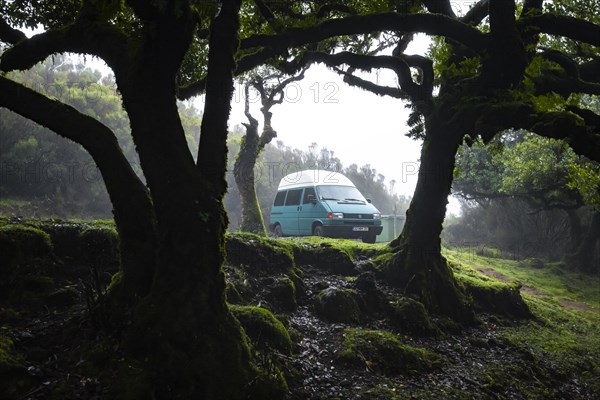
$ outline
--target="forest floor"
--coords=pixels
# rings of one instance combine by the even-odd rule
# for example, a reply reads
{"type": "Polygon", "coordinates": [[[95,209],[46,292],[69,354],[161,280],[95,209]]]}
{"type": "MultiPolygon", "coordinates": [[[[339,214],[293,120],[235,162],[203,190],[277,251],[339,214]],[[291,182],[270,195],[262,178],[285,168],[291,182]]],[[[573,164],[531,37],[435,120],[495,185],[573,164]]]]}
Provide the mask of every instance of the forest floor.
{"type": "MultiPolygon", "coordinates": [[[[465,326],[434,315],[419,316],[424,326],[400,326],[385,306],[378,310],[368,305],[371,301],[364,293],[365,276],[370,276],[371,260],[383,246],[312,238],[306,240],[282,239],[278,241],[283,247],[296,246],[318,250],[313,257],[296,258],[295,272],[273,272],[272,268],[259,271],[255,265],[228,260],[226,271],[230,287],[235,287],[236,297],[227,292],[231,302],[247,307],[260,306],[270,309],[286,328],[293,343],[291,351],[257,350],[258,358],[264,360],[264,366],[282,370],[287,381],[289,399],[600,399],[600,277],[579,275],[560,263],[539,263],[483,257],[464,249],[444,250],[458,280],[466,284],[519,285],[522,296],[532,313],[532,318],[517,319],[480,310],[474,322],[465,326]],[[324,293],[356,294],[357,309],[339,308],[339,316],[327,314],[323,304],[324,293]],[[319,251],[339,246],[352,262],[350,269],[337,268],[344,260],[319,251]],[[281,283],[289,276],[293,278],[294,295],[289,299],[283,293],[281,283]],[[400,348],[416,358],[399,360],[396,351],[400,348]]],[[[97,293],[102,292],[114,269],[99,270],[83,264],[57,267],[46,288],[42,281],[32,281],[30,289],[44,291],[43,301],[25,297],[9,306],[0,305],[0,386],[10,381],[10,387],[0,388],[0,398],[13,399],[110,399],[111,353],[119,354],[118,342],[102,334],[102,316],[90,314],[97,293]]],[[[379,298],[390,303],[406,300],[397,291],[378,280],[375,285],[379,298]]]]}

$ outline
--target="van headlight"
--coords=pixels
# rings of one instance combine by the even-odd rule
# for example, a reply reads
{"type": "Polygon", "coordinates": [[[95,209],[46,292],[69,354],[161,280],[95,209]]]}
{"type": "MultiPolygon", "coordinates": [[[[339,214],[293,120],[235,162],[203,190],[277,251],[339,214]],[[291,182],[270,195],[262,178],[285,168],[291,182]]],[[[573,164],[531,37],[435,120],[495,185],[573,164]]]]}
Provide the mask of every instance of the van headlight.
{"type": "Polygon", "coordinates": [[[381,219],[381,214],[379,213],[374,213],[373,215],[373,219],[381,219]]]}
{"type": "Polygon", "coordinates": [[[329,212],[327,216],[328,219],[335,219],[339,218],[340,219],[344,218],[344,217],[343,213],[335,212],[336,213],[329,212]]]}

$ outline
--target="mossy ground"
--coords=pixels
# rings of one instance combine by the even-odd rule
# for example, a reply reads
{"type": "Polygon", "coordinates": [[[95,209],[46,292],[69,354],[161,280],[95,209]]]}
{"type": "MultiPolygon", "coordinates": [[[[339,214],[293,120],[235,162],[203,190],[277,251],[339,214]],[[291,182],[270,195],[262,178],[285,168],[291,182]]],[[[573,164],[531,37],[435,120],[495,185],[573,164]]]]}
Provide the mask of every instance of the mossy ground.
{"type": "MultiPolygon", "coordinates": [[[[504,326],[498,330],[499,338],[531,355],[532,361],[553,364],[552,374],[564,378],[577,370],[577,378],[600,393],[600,314],[600,276],[583,275],[570,269],[563,263],[535,263],[481,256],[469,249],[446,250],[446,257],[453,262],[454,272],[458,279],[471,282],[476,285],[496,288],[511,285],[520,287],[521,295],[534,317],[517,324],[500,321],[504,326]]],[[[488,385],[495,387],[508,384],[506,366],[492,365],[483,373],[488,385]]],[[[555,394],[543,387],[532,387],[536,395],[552,398],[555,394]]]]}
{"type": "MultiPolygon", "coordinates": [[[[430,315],[421,304],[377,277],[374,284],[369,276],[375,269],[373,259],[390,257],[385,246],[365,244],[357,241],[315,238],[295,238],[275,239],[236,233],[227,235],[229,255],[225,266],[234,310],[248,311],[262,327],[252,339],[255,349],[263,354],[257,361],[260,369],[254,389],[256,399],[265,393],[288,393],[291,398],[348,399],[422,399],[513,398],[586,399],[600,392],[600,278],[580,275],[559,263],[536,263],[485,257],[467,251],[443,250],[461,287],[478,289],[489,295],[492,303],[502,299],[506,290],[518,293],[531,313],[529,318],[516,318],[509,314],[480,307],[476,325],[461,326],[438,315],[430,315]],[[353,291],[361,312],[359,319],[346,322],[329,322],[316,312],[317,294],[328,288],[353,291]],[[401,358],[398,348],[406,351],[417,359],[415,366],[393,364],[401,358]],[[275,332],[271,343],[267,342],[266,329],[275,332]],[[278,295],[286,298],[287,307],[278,302],[278,295]],[[395,354],[391,361],[385,356],[395,354]]],[[[21,304],[0,304],[1,333],[14,342],[13,356],[33,367],[18,394],[6,398],[18,398],[32,390],[44,398],[110,398],[109,388],[116,375],[130,378],[133,392],[142,394],[144,380],[135,374],[135,365],[123,365],[118,341],[103,335],[100,320],[89,317],[85,300],[88,294],[78,282],[90,279],[90,262],[82,255],[63,253],[70,251],[76,252],[86,236],[109,256],[115,257],[114,225],[111,221],[77,222],[54,221],[25,221],[24,225],[46,232],[53,243],[51,267],[40,278],[50,287],[36,308],[23,309],[21,304]],[[80,293],[76,303],[50,303],[50,295],[60,289],[80,293]]],[[[0,225],[17,222],[4,219],[0,225]]]]}
{"type": "Polygon", "coordinates": [[[420,372],[432,369],[434,365],[439,364],[440,360],[439,356],[422,348],[414,348],[401,343],[396,335],[387,331],[375,330],[345,329],[342,347],[338,355],[339,360],[364,367],[369,370],[380,371],[387,375],[407,374],[420,372]]]}

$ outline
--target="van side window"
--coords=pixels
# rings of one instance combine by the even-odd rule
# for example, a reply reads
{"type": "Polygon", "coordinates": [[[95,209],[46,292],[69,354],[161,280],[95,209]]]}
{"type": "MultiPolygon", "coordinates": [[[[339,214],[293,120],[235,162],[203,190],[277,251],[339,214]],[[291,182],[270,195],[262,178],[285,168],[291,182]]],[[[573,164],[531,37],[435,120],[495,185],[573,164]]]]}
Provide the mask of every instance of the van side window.
{"type": "Polygon", "coordinates": [[[308,199],[308,196],[312,194],[313,198],[316,198],[315,193],[315,189],[311,187],[307,187],[309,188],[305,188],[302,204],[308,204],[312,202],[308,199]]]}
{"type": "Polygon", "coordinates": [[[295,189],[293,190],[289,190],[288,193],[285,203],[286,206],[295,205],[299,205],[300,203],[301,196],[302,192],[303,189],[295,189]]]}
{"type": "Polygon", "coordinates": [[[278,192],[275,198],[273,206],[283,206],[285,199],[287,191],[281,191],[279,192],[278,192]]]}

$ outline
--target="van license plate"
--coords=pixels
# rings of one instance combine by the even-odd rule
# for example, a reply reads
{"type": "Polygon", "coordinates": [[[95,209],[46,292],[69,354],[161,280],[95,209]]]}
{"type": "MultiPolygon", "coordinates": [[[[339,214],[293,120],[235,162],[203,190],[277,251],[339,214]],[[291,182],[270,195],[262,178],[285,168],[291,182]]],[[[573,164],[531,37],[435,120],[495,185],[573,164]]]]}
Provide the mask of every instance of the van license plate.
{"type": "Polygon", "coordinates": [[[367,231],[370,229],[367,227],[353,227],[353,231],[367,231]]]}

